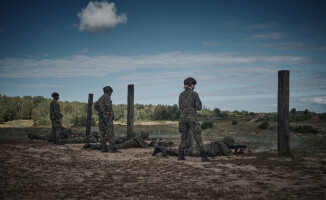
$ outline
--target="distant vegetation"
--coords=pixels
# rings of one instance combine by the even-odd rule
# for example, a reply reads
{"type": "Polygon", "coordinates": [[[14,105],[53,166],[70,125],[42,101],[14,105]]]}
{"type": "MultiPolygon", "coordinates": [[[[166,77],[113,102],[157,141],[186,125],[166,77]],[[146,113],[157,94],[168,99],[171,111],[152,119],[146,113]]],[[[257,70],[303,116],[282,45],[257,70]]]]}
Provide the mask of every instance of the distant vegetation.
{"type": "MultiPolygon", "coordinates": [[[[52,99],[39,96],[9,97],[0,95],[0,122],[5,122],[15,120],[33,120],[35,126],[51,126],[51,121],[49,117],[49,106],[52,100],[52,99]]],[[[198,116],[202,123],[202,128],[204,129],[213,127],[214,123],[223,121],[228,122],[233,125],[237,125],[243,122],[255,122],[259,128],[264,129],[268,128],[270,123],[277,122],[277,113],[257,113],[245,111],[221,111],[220,109],[216,108],[212,110],[204,107],[202,111],[198,112],[198,116]]],[[[163,120],[178,121],[180,117],[180,112],[177,105],[151,105],[135,104],[135,121],[146,121],[163,120]]],[[[63,125],[68,126],[86,126],[87,103],[75,102],[63,102],[59,101],[59,102],[63,116],[63,125]]],[[[310,110],[297,111],[294,107],[290,112],[290,122],[298,122],[312,119],[319,120],[326,120],[326,113],[317,114],[309,111],[310,110]]],[[[127,119],[127,105],[123,104],[113,105],[114,113],[114,120],[124,123],[127,119]]],[[[93,109],[92,118],[93,125],[98,125],[98,112],[93,109]]],[[[306,129],[308,128],[295,128],[292,130],[299,130],[306,129]]]]}

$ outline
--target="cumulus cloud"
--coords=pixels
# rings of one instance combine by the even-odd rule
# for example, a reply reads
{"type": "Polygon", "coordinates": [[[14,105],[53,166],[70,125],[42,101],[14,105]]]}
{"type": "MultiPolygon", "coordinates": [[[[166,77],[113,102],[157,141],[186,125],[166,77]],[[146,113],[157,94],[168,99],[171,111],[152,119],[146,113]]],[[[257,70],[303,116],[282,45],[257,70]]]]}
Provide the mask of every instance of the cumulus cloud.
{"type": "Polygon", "coordinates": [[[111,56],[113,55],[95,56],[77,55],[55,59],[26,59],[12,58],[0,59],[0,78],[17,78],[62,77],[89,77],[104,76],[118,72],[123,71],[142,69],[173,69],[178,68],[182,69],[212,67],[226,67],[232,65],[245,65],[258,63],[281,64],[289,64],[302,65],[321,61],[309,57],[299,56],[241,56],[229,53],[215,53],[189,54],[174,52],[154,55],[128,56],[111,56]]]}
{"type": "Polygon", "coordinates": [[[252,35],[250,39],[255,40],[271,40],[269,39],[277,40],[282,39],[285,35],[282,33],[278,32],[274,32],[272,33],[260,34],[256,34],[252,35]]]}
{"type": "Polygon", "coordinates": [[[92,2],[92,1],[76,15],[80,18],[79,31],[85,31],[90,33],[107,32],[111,31],[117,24],[122,23],[126,23],[127,21],[127,15],[124,13],[120,14],[117,14],[117,7],[116,9],[114,2],[110,3],[106,1],[98,2],[99,1],[92,2]]]}

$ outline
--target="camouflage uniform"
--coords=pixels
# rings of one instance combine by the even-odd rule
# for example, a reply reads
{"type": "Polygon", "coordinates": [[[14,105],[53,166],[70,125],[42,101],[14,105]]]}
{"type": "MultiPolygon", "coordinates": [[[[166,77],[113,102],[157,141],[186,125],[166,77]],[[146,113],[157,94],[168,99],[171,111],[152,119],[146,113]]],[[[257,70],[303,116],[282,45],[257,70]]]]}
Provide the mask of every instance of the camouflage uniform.
{"type": "Polygon", "coordinates": [[[179,150],[184,150],[186,147],[186,142],[188,138],[188,133],[189,129],[191,129],[196,142],[196,147],[200,152],[203,150],[203,146],[201,132],[201,127],[199,122],[197,118],[197,111],[201,110],[202,108],[202,104],[198,94],[190,88],[186,88],[185,91],[182,92],[179,97],[179,107],[181,111],[181,113],[179,125],[179,131],[181,134],[181,139],[179,147],[179,150]]]}
{"type": "Polygon", "coordinates": [[[145,132],[142,132],[141,134],[131,139],[124,142],[125,143],[117,144],[116,147],[118,149],[135,148],[146,148],[150,145],[144,140],[149,140],[148,135],[149,137],[149,134],[145,132]]]}
{"type": "Polygon", "coordinates": [[[74,144],[81,143],[94,143],[98,142],[98,138],[99,138],[98,134],[96,134],[92,133],[92,134],[85,136],[84,135],[80,136],[76,136],[72,138],[71,137],[66,139],[61,140],[66,144],[71,144],[76,143],[74,144]]]}
{"type": "MultiPolygon", "coordinates": [[[[218,142],[213,142],[204,145],[204,149],[206,153],[206,155],[211,157],[220,156],[226,156],[230,155],[231,151],[228,147],[226,143],[222,141],[216,141],[218,142]]],[[[193,146],[185,150],[185,156],[197,157],[201,156],[201,151],[195,146],[193,146]]],[[[167,154],[170,155],[175,156],[179,156],[179,152],[178,149],[174,148],[167,148],[167,154]]]]}
{"type": "Polygon", "coordinates": [[[62,120],[63,115],[60,112],[60,107],[57,101],[57,100],[54,99],[51,103],[50,106],[50,118],[52,122],[52,141],[55,143],[61,139],[61,132],[63,128],[61,123],[60,120],[62,120]]]}
{"type": "Polygon", "coordinates": [[[100,111],[103,115],[105,121],[106,120],[108,126],[108,128],[100,117],[99,122],[99,127],[100,135],[101,147],[103,148],[107,148],[105,137],[106,135],[110,144],[111,148],[114,148],[114,144],[115,144],[114,140],[114,136],[113,117],[113,111],[111,98],[109,94],[104,93],[98,100],[99,105],[100,109],[100,111]],[[111,115],[107,112],[111,112],[112,113],[111,115]]]}

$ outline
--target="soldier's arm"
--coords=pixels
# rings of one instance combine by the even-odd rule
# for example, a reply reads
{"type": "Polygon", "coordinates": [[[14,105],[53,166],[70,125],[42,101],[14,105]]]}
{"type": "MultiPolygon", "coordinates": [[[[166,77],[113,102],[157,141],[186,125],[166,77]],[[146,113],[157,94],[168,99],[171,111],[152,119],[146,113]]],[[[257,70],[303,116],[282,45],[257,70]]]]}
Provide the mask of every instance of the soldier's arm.
{"type": "Polygon", "coordinates": [[[135,139],[141,148],[147,148],[149,144],[146,142],[145,142],[143,138],[139,137],[135,137],[134,139],[135,139]]]}
{"type": "Polygon", "coordinates": [[[101,97],[99,100],[100,113],[101,112],[103,114],[104,118],[108,120],[110,116],[108,112],[107,111],[108,106],[109,102],[107,97],[103,96],[105,97],[101,97]]]}
{"type": "Polygon", "coordinates": [[[54,112],[57,118],[57,119],[61,120],[63,116],[60,112],[60,107],[58,103],[55,103],[54,108],[54,112]]]}
{"type": "Polygon", "coordinates": [[[221,153],[226,156],[230,155],[231,150],[230,152],[230,150],[225,143],[221,142],[220,143],[219,145],[221,153]]]}
{"type": "Polygon", "coordinates": [[[203,110],[202,109],[202,104],[198,94],[196,92],[195,94],[195,107],[197,111],[203,110]]]}

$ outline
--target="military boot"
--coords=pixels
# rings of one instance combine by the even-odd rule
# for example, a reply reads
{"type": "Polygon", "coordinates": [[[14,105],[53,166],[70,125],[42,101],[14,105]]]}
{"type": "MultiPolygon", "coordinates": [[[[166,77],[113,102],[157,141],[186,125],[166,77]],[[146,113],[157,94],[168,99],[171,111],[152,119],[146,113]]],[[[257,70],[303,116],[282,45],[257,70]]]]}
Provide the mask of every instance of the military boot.
{"type": "Polygon", "coordinates": [[[167,149],[164,145],[162,148],[162,157],[167,157],[167,149]]]}
{"type": "Polygon", "coordinates": [[[204,149],[203,151],[202,149],[201,154],[202,158],[202,162],[210,161],[212,160],[208,158],[204,149]]]}
{"type": "Polygon", "coordinates": [[[120,152],[116,149],[118,148],[112,148],[111,151],[111,153],[115,153],[120,152]]]}
{"type": "Polygon", "coordinates": [[[184,150],[179,150],[179,155],[178,160],[186,160],[185,157],[184,150]]]}
{"type": "Polygon", "coordinates": [[[85,143],[87,144],[83,145],[82,149],[83,147],[83,149],[90,148],[90,144],[89,143],[85,143]]]}
{"type": "Polygon", "coordinates": [[[153,150],[152,156],[156,156],[155,155],[162,152],[162,146],[157,146],[155,147],[154,148],[154,152],[153,150]]]}
{"type": "Polygon", "coordinates": [[[106,146],[102,146],[101,149],[102,154],[103,153],[107,153],[108,151],[107,147],[106,146]]]}

